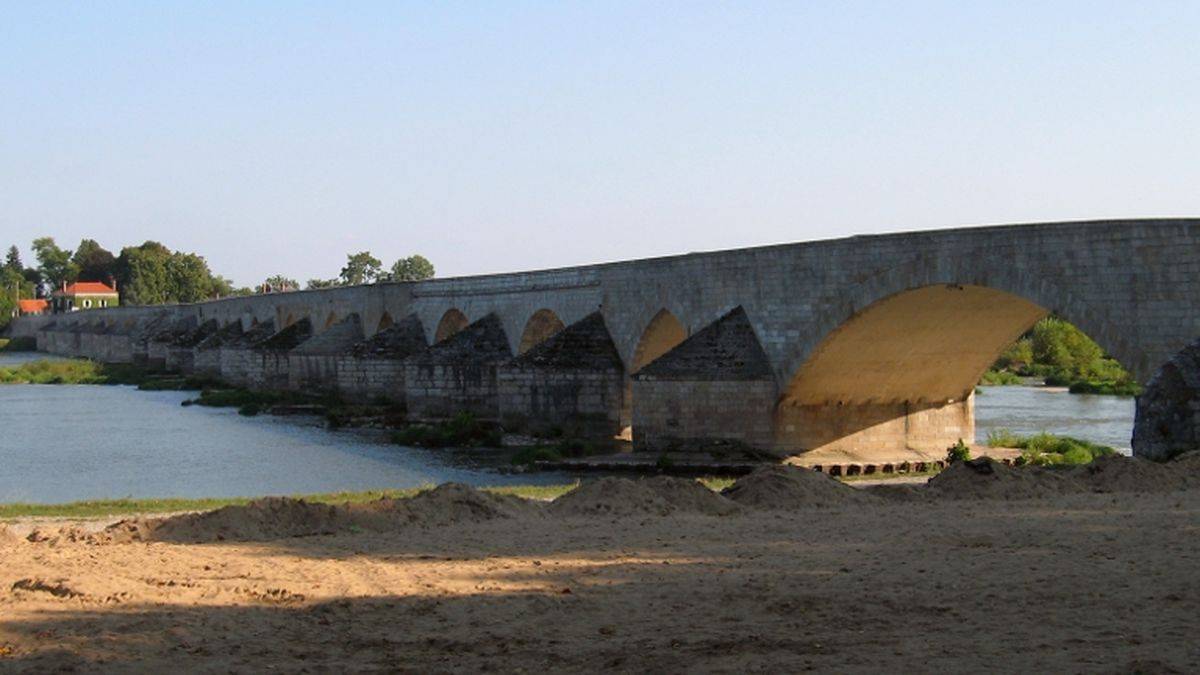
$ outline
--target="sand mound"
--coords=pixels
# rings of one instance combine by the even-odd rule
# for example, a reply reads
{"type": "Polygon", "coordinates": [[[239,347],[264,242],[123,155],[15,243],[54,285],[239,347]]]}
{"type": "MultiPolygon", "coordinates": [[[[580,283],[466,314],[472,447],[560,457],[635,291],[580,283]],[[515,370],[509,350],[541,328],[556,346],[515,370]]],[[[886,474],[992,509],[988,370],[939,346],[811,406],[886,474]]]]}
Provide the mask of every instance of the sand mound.
{"type": "Polygon", "coordinates": [[[474,523],[501,518],[539,516],[538,505],[516,497],[487,493],[459,484],[446,484],[408,499],[385,499],[365,504],[335,505],[312,503],[291,498],[273,497],[256,500],[244,506],[229,506],[205,513],[187,514],[165,518],[144,518],[124,520],[111,526],[96,537],[96,541],[114,543],[161,541],[183,543],[266,540],[364,530],[377,532],[392,531],[405,526],[443,526],[458,523],[474,523]]]}
{"type": "Polygon", "coordinates": [[[1073,479],[1069,471],[1033,466],[1009,467],[984,457],[974,460],[955,462],[928,482],[926,490],[933,496],[950,499],[997,499],[1014,500],[1038,498],[1083,491],[1081,483],[1073,479]]]}
{"type": "Polygon", "coordinates": [[[403,512],[406,521],[424,526],[441,526],[460,523],[475,523],[498,519],[542,516],[541,507],[532,501],[509,495],[501,495],[479,490],[462,484],[447,483],[408,499],[395,501],[393,507],[403,512]]]}
{"type": "Polygon", "coordinates": [[[334,533],[348,528],[352,523],[345,508],[282,497],[269,497],[253,501],[243,506],[227,506],[213,511],[169,517],[124,520],[109,527],[102,534],[105,540],[113,542],[142,541],[196,542],[260,540],[334,533]]]}
{"type": "Polygon", "coordinates": [[[12,546],[20,543],[20,538],[9,530],[7,526],[0,524],[0,547],[12,546]]]}
{"type": "Polygon", "coordinates": [[[742,505],[760,509],[793,509],[811,507],[830,507],[875,500],[874,496],[870,495],[819,472],[794,466],[775,465],[760,468],[741,478],[722,492],[724,496],[742,505]]]}
{"type": "Polygon", "coordinates": [[[1173,465],[1163,464],[1139,458],[1116,455],[1111,455],[1095,459],[1091,463],[1071,469],[1072,477],[1081,483],[1085,488],[1097,492],[1147,492],[1170,491],[1182,489],[1185,484],[1183,473],[1173,465]]]}
{"type": "Polygon", "coordinates": [[[569,516],[598,515],[667,515],[675,513],[714,515],[727,515],[740,511],[739,506],[691,479],[658,476],[636,480],[608,477],[584,482],[577,488],[553,501],[548,508],[552,514],[569,516]]]}

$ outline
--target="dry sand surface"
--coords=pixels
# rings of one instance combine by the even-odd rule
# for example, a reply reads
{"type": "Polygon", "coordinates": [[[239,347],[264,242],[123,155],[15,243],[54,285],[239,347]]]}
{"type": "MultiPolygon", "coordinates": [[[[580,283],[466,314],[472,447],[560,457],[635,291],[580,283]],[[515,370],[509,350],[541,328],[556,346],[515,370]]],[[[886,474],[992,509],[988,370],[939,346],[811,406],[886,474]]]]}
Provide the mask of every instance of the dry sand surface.
{"type": "Polygon", "coordinates": [[[329,507],[276,498],[204,514],[125,521],[97,533],[61,526],[0,532],[0,671],[199,671],[220,672],[461,671],[776,672],[1200,672],[1200,457],[1163,467],[1121,458],[1070,471],[1012,469],[987,463],[957,464],[924,487],[858,490],[796,468],[771,468],[748,476],[721,496],[683,479],[600,479],[546,506],[448,485],[415,498],[354,507],[329,507]]]}

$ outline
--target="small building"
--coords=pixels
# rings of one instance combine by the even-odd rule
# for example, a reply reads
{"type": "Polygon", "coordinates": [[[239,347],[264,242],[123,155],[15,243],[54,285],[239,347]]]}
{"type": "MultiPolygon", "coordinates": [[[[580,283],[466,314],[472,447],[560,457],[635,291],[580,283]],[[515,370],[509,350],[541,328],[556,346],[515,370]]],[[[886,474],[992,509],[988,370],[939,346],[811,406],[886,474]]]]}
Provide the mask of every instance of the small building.
{"type": "Polygon", "coordinates": [[[18,302],[14,316],[35,316],[49,313],[50,309],[49,301],[45,299],[20,299],[18,302]]]}
{"type": "Polygon", "coordinates": [[[82,310],[115,307],[119,305],[119,296],[117,290],[102,282],[88,281],[79,281],[69,284],[64,283],[62,288],[52,294],[51,306],[53,313],[65,313],[82,310]]]}

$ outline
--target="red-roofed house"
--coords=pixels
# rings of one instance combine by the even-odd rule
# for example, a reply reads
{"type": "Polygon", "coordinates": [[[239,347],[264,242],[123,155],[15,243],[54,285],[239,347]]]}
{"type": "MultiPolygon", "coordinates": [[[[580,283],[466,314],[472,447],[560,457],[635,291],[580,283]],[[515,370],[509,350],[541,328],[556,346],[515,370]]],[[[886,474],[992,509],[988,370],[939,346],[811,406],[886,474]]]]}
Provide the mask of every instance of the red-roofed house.
{"type": "Polygon", "coordinates": [[[17,316],[27,316],[44,314],[49,312],[49,301],[44,299],[18,299],[17,316]]]}
{"type": "Polygon", "coordinates": [[[117,290],[102,282],[84,281],[79,281],[69,284],[64,284],[62,289],[54,292],[52,296],[52,312],[61,313],[97,308],[116,307],[119,303],[119,296],[117,290]]]}

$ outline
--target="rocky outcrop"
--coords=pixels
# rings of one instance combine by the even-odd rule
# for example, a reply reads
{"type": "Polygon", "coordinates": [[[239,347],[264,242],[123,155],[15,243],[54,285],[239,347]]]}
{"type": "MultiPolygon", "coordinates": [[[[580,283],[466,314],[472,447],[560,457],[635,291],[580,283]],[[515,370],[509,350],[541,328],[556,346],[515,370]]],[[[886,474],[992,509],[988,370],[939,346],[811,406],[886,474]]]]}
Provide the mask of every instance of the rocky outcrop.
{"type": "Polygon", "coordinates": [[[1165,461],[1183,453],[1200,448],[1200,339],[1187,347],[1165,364],[1138,397],[1132,443],[1133,452],[1137,456],[1158,461],[1165,461]]]}

